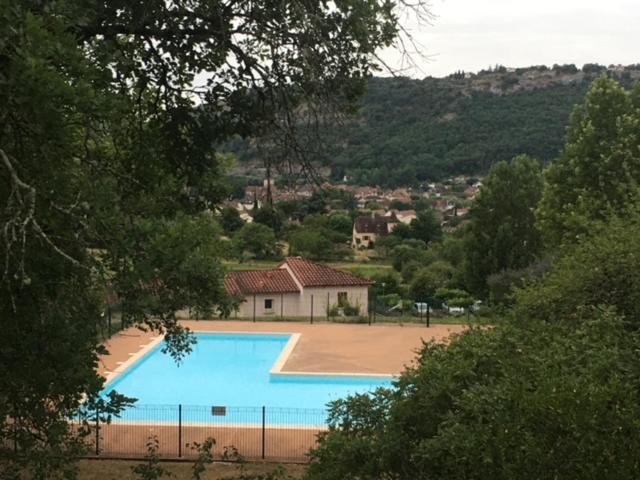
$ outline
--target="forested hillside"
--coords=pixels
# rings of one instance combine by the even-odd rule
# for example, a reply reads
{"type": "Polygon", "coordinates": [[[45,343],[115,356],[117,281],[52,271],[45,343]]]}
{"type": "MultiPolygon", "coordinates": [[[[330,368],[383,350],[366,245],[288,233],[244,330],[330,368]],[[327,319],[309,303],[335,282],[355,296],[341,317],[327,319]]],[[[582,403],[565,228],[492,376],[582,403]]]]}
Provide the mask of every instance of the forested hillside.
{"type": "MultiPolygon", "coordinates": [[[[485,174],[495,162],[510,159],[519,154],[527,154],[546,162],[556,157],[563,143],[565,130],[573,107],[582,101],[590,83],[607,68],[596,65],[585,65],[581,70],[570,64],[548,68],[543,66],[511,70],[501,67],[476,74],[457,73],[446,78],[427,78],[420,80],[405,78],[372,78],[357,116],[327,135],[328,156],[322,161],[330,166],[333,180],[341,180],[346,176],[349,183],[391,187],[418,183],[458,174],[485,174]]],[[[608,74],[615,77],[627,86],[640,77],[640,66],[609,68],[608,74]]],[[[233,149],[245,160],[257,159],[252,147],[245,149],[236,142],[233,149]]]]}

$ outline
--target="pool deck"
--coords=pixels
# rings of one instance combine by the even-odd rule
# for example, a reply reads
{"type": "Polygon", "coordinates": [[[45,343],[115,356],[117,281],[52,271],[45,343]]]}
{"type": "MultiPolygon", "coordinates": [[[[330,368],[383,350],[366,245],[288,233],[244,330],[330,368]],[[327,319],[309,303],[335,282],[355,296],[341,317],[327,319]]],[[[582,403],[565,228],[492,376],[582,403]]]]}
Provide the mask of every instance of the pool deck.
{"type": "MultiPolygon", "coordinates": [[[[433,325],[428,328],[423,325],[387,325],[333,324],[325,323],[311,324],[287,322],[205,321],[181,321],[184,326],[196,332],[288,333],[300,333],[299,340],[282,365],[282,372],[356,374],[377,374],[396,375],[413,362],[424,340],[446,341],[451,335],[465,330],[465,325],[433,325]]],[[[104,344],[110,353],[100,358],[99,373],[112,378],[146,352],[157,340],[157,334],[130,328],[115,335],[104,344]]]]}
{"type": "MultiPolygon", "coordinates": [[[[445,342],[453,334],[463,331],[466,327],[462,325],[436,325],[429,327],[414,325],[358,325],[322,323],[314,324],[283,322],[200,321],[182,321],[182,324],[196,332],[287,333],[296,334],[289,343],[290,351],[285,349],[273,367],[272,372],[355,374],[398,374],[414,361],[423,341],[433,340],[445,342]]],[[[159,454],[164,458],[177,458],[180,444],[183,457],[194,456],[187,446],[211,436],[216,439],[218,456],[225,446],[233,445],[245,459],[290,462],[306,462],[309,449],[317,445],[317,435],[326,428],[297,426],[277,427],[268,425],[263,429],[254,426],[240,425],[184,424],[181,428],[173,418],[169,423],[153,421],[138,424],[117,422],[100,425],[100,456],[104,458],[142,458],[147,452],[147,440],[153,436],[159,440],[159,454]]],[[[100,358],[99,373],[112,380],[142,356],[162,339],[156,334],[131,328],[114,335],[105,345],[110,353],[100,358]]],[[[93,433],[89,436],[90,452],[95,450],[95,444],[90,444],[97,436],[93,433]]]]}

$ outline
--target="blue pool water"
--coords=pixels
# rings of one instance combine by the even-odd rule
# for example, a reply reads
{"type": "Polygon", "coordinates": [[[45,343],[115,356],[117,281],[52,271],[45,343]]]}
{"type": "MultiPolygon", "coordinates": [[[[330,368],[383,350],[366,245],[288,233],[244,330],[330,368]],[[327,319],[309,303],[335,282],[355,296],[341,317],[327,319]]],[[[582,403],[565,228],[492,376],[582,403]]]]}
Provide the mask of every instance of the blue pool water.
{"type": "Polygon", "coordinates": [[[183,403],[182,418],[184,422],[257,423],[262,422],[262,406],[266,409],[269,424],[322,424],[326,418],[326,406],[329,401],[391,385],[392,377],[271,375],[270,371],[290,338],[288,334],[217,334],[197,334],[197,343],[182,363],[178,364],[167,354],[162,353],[162,344],[158,345],[105,388],[103,395],[113,390],[138,399],[137,406],[124,412],[123,417],[128,420],[175,420],[177,405],[183,403]],[[211,406],[226,406],[224,415],[212,415],[211,406]],[[151,405],[167,405],[162,410],[151,405]]]}

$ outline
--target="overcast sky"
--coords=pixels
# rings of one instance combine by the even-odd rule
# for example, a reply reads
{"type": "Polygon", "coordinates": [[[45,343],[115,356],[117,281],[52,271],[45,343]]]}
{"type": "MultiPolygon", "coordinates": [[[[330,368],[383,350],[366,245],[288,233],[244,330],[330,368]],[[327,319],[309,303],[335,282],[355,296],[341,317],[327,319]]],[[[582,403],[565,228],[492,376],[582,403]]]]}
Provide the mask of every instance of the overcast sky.
{"type": "MultiPolygon", "coordinates": [[[[498,63],[512,68],[538,64],[573,63],[581,67],[584,63],[619,64],[640,63],[640,0],[431,0],[434,17],[431,26],[418,27],[413,21],[406,22],[422,45],[428,61],[414,56],[421,68],[404,71],[406,75],[419,78],[426,76],[444,76],[457,70],[476,71],[498,63]]],[[[399,66],[398,52],[386,51],[381,56],[389,63],[399,66]]]]}

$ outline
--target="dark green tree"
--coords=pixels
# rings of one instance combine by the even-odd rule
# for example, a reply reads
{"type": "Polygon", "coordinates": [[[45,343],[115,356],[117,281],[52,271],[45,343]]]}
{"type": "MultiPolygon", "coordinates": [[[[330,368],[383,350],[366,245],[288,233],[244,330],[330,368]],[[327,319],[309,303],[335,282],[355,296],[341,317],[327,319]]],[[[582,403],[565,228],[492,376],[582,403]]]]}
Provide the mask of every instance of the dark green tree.
{"type": "Polygon", "coordinates": [[[266,206],[256,210],[252,215],[254,222],[264,225],[270,228],[277,234],[279,234],[283,226],[283,220],[281,212],[274,208],[269,206],[266,206]]]}
{"type": "Polygon", "coordinates": [[[536,321],[525,323],[516,319],[491,328],[472,328],[447,345],[432,343],[426,345],[414,365],[402,375],[395,390],[381,390],[372,395],[358,395],[334,402],[331,408],[329,431],[321,435],[319,446],[313,453],[307,477],[311,480],[343,480],[392,478],[400,480],[484,480],[524,478],[554,479],[612,478],[632,480],[637,476],[640,441],[634,434],[640,421],[639,377],[635,353],[640,346],[638,334],[629,335],[620,318],[607,309],[584,311],[573,321],[551,323],[536,321]]]}
{"type": "MultiPolygon", "coordinates": [[[[169,351],[178,358],[189,350],[191,339],[175,318],[175,311],[185,307],[212,308],[228,301],[223,289],[219,230],[207,214],[231,192],[223,180],[228,164],[212,147],[237,136],[247,136],[284,125],[277,120],[287,112],[317,116],[319,106],[326,115],[350,109],[362,91],[376,51],[391,44],[399,33],[395,5],[381,1],[360,1],[344,4],[285,2],[280,3],[125,1],[103,2],[0,0],[0,186],[2,267],[0,277],[0,478],[71,478],[74,471],[69,459],[82,453],[81,439],[66,421],[82,406],[95,404],[103,380],[95,373],[99,354],[104,351],[97,335],[108,292],[118,295],[125,321],[165,332],[169,351]],[[16,440],[18,455],[9,447],[16,440]]],[[[114,413],[126,400],[111,396],[100,407],[105,414],[114,413]]],[[[294,124],[285,124],[281,136],[295,139],[294,124]]],[[[292,145],[298,162],[306,163],[304,152],[292,145]]]]}
{"type": "Polygon", "coordinates": [[[541,236],[535,224],[534,211],[542,194],[543,183],[540,166],[535,160],[521,155],[510,162],[499,162],[493,167],[471,209],[471,224],[466,237],[466,283],[471,292],[485,296],[487,292],[486,280],[488,276],[505,270],[523,268],[532,262],[541,251],[541,236]]]}
{"type": "Polygon", "coordinates": [[[248,257],[262,260],[276,257],[279,254],[275,234],[271,228],[259,223],[247,223],[234,234],[232,241],[233,249],[237,257],[242,260],[248,257]]]}
{"type": "Polygon", "coordinates": [[[240,215],[236,209],[232,207],[224,207],[220,213],[220,224],[222,228],[226,235],[231,235],[240,228],[244,225],[244,221],[240,217],[240,215]]]}
{"type": "Polygon", "coordinates": [[[628,207],[637,201],[640,178],[640,105],[639,96],[640,84],[636,85],[634,92],[628,92],[616,81],[602,75],[594,81],[582,105],[577,106],[572,114],[564,148],[560,157],[549,166],[545,173],[546,185],[537,213],[540,228],[550,246],[556,246],[563,243],[574,243],[582,236],[587,235],[600,224],[615,216],[628,214],[628,207]]]}
{"type": "Polygon", "coordinates": [[[333,245],[330,239],[324,234],[322,230],[303,228],[295,231],[289,237],[290,255],[295,256],[300,256],[311,259],[318,260],[326,260],[331,258],[333,251],[333,245]]]}
{"type": "Polygon", "coordinates": [[[410,295],[417,301],[422,301],[433,302],[437,289],[445,288],[450,286],[454,271],[453,267],[445,261],[435,261],[428,266],[420,269],[415,273],[409,287],[410,295]]]}
{"type": "Polygon", "coordinates": [[[412,237],[413,238],[424,241],[426,243],[437,241],[441,238],[442,232],[439,219],[433,210],[424,210],[417,213],[417,217],[411,221],[410,226],[412,237]]]}

